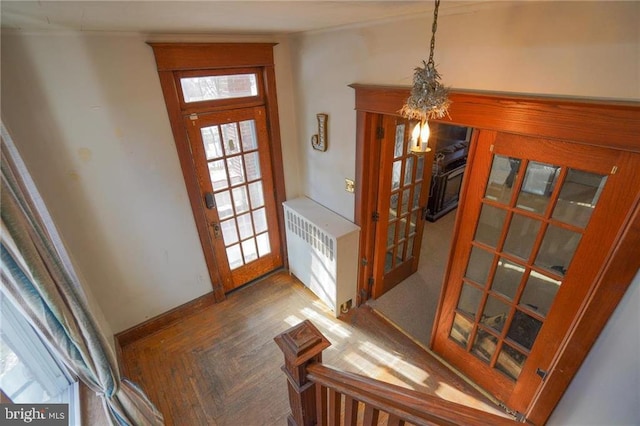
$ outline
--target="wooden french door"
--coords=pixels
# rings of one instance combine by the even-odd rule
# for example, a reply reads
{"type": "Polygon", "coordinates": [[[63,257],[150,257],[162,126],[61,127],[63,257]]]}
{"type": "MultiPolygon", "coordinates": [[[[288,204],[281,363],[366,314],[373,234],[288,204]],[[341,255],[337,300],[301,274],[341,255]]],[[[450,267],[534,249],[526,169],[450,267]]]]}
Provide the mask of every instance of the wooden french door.
{"type": "Polygon", "coordinates": [[[373,270],[374,274],[373,297],[377,298],[417,271],[421,247],[422,236],[424,225],[424,209],[427,203],[433,156],[433,152],[417,155],[411,153],[410,124],[408,120],[399,117],[384,115],[381,120],[384,132],[381,143],[379,180],[378,181],[378,200],[375,215],[376,227],[376,238],[373,270]]]}
{"type": "Polygon", "coordinates": [[[634,202],[639,184],[637,155],[616,150],[489,131],[480,131],[473,154],[472,168],[464,191],[452,255],[433,343],[434,350],[512,409],[525,414],[546,377],[553,368],[556,356],[589,295],[613,244],[634,202]]]}
{"type": "Polygon", "coordinates": [[[184,120],[187,131],[209,233],[210,247],[214,252],[218,270],[226,293],[281,266],[280,243],[277,215],[265,112],[264,107],[252,107],[185,116],[184,120]]]}

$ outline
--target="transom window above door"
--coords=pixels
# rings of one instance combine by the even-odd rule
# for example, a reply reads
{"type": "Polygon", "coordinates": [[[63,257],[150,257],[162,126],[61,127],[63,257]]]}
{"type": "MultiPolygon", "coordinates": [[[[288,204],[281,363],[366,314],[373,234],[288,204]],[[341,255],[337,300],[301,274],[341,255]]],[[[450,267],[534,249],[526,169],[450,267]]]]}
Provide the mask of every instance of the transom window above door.
{"type": "Polygon", "coordinates": [[[262,102],[263,98],[261,76],[257,69],[236,69],[231,72],[227,70],[205,70],[177,72],[175,76],[176,80],[176,85],[181,103],[184,108],[210,106],[208,107],[227,106],[242,103],[262,102]]]}

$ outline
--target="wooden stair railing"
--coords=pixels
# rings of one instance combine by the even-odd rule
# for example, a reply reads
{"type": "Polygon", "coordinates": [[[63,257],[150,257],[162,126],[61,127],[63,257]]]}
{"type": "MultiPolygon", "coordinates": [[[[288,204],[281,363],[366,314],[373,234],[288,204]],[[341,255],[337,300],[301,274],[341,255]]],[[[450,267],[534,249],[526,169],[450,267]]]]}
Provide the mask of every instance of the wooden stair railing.
{"type": "Polygon", "coordinates": [[[291,412],[288,418],[288,426],[339,425],[351,426],[360,425],[366,426],[377,425],[397,426],[408,425],[515,425],[520,424],[514,420],[455,403],[433,396],[352,373],[337,370],[322,364],[322,351],[332,345],[308,319],[279,335],[274,339],[284,353],[285,363],[282,368],[288,378],[288,389],[291,412]]]}

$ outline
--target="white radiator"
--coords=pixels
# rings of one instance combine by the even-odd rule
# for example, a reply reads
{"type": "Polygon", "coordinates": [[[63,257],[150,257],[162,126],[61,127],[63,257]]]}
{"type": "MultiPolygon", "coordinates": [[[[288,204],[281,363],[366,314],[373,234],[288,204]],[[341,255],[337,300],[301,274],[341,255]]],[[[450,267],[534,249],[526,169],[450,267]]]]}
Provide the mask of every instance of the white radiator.
{"type": "Polygon", "coordinates": [[[308,198],[303,197],[283,202],[285,217],[287,246],[290,272],[294,275],[323,301],[337,316],[356,304],[359,239],[360,228],[356,225],[308,198]]]}

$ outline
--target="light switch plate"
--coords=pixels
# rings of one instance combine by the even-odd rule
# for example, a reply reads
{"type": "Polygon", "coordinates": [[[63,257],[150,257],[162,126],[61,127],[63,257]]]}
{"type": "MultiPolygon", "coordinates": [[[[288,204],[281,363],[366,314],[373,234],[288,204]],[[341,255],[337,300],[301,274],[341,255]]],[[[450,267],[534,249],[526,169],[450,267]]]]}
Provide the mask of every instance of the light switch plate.
{"type": "Polygon", "coordinates": [[[349,179],[345,179],[345,190],[348,192],[353,193],[355,190],[355,183],[353,180],[349,179]]]}

